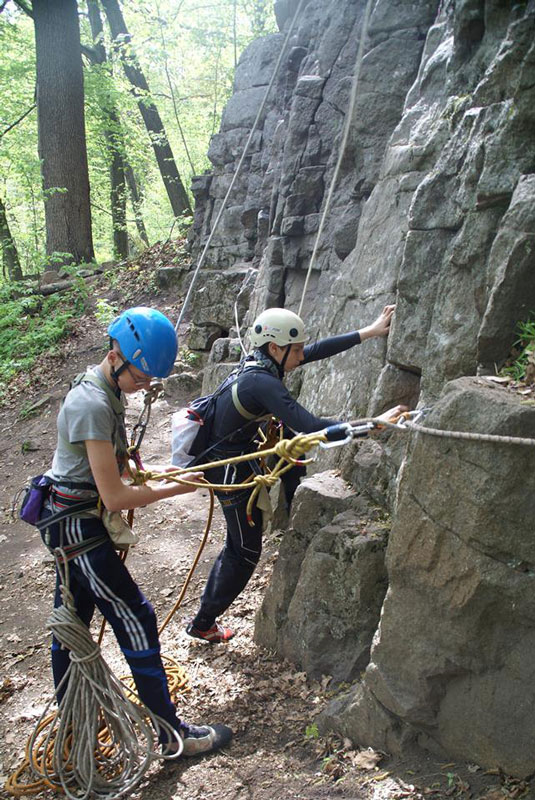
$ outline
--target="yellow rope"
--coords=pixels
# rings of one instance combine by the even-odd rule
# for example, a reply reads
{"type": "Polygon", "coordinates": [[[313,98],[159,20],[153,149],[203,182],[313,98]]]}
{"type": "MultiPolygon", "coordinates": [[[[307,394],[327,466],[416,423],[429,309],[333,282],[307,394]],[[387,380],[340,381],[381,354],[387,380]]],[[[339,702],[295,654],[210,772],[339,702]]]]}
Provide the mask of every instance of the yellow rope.
{"type": "Polygon", "coordinates": [[[243,483],[229,485],[212,483],[205,480],[205,485],[211,490],[223,492],[234,492],[246,489],[251,489],[246,511],[249,522],[252,526],[252,509],[257,497],[263,486],[270,489],[283,474],[297,464],[308,464],[311,460],[303,460],[302,456],[319,444],[326,441],[326,435],[321,431],[308,434],[298,434],[291,439],[281,439],[272,447],[254,452],[215,461],[189,468],[182,468],[162,473],[156,473],[145,470],[139,470],[136,477],[143,482],[166,480],[198,488],[198,482],[185,480],[182,476],[187,473],[205,471],[222,466],[259,459],[264,461],[273,455],[278,458],[276,465],[265,474],[253,475],[243,483]]]}
{"type": "Polygon", "coordinates": [[[209,512],[203,536],[196,555],[177,599],[173,607],[158,630],[158,634],[160,635],[172,618],[180,606],[182,602],[190,582],[202,553],[207,540],[211,525],[214,509],[214,492],[210,488],[210,505],[209,512]]]}
{"type": "MultiPolygon", "coordinates": [[[[32,736],[27,739],[24,758],[18,767],[8,778],[4,786],[6,792],[16,797],[38,794],[46,789],[52,789],[63,794],[59,781],[55,783],[53,760],[55,737],[53,732],[52,737],[46,733],[55,723],[58,712],[54,712],[43,719],[33,737],[36,743],[31,754],[29,749],[32,736]],[[31,761],[33,769],[29,766],[31,761]]],[[[191,690],[187,673],[172,657],[162,655],[171,700],[176,703],[182,695],[191,690]]],[[[98,749],[110,760],[113,753],[114,745],[107,727],[103,725],[98,734],[98,749]]],[[[129,674],[120,679],[124,686],[129,699],[139,705],[132,678],[129,674]]],[[[71,738],[67,738],[65,744],[65,759],[67,762],[73,742],[71,738]]]]}

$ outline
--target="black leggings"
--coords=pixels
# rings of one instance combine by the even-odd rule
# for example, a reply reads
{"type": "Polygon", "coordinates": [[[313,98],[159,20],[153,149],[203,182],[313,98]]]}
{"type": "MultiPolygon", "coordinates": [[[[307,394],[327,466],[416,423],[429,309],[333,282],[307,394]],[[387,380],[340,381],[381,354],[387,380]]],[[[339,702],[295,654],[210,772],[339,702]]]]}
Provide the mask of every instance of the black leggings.
{"type": "MultiPolygon", "coordinates": [[[[247,505],[251,490],[241,490],[234,493],[216,492],[225,516],[227,527],[225,545],[217,557],[211,570],[202,596],[199,610],[193,621],[194,626],[206,631],[243,591],[255,569],[262,551],[262,511],[254,504],[251,519],[247,518],[247,505]]],[[[258,473],[259,469],[257,460],[214,469],[207,472],[207,478],[213,483],[229,485],[241,483],[249,477],[253,471],[258,473]]],[[[284,475],[283,485],[288,509],[301,477],[306,471],[305,467],[296,467],[284,475]]]]}
{"type": "MultiPolygon", "coordinates": [[[[227,527],[225,544],[214,563],[201,599],[200,609],[193,621],[194,625],[203,631],[212,626],[216,618],[226,610],[246,586],[257,565],[262,549],[262,511],[254,504],[251,517],[248,521],[246,510],[251,491],[247,489],[231,493],[216,492],[225,516],[227,527]]],[[[258,461],[252,461],[213,469],[207,472],[207,478],[214,483],[230,485],[244,482],[254,472],[259,472],[258,461]]]]}

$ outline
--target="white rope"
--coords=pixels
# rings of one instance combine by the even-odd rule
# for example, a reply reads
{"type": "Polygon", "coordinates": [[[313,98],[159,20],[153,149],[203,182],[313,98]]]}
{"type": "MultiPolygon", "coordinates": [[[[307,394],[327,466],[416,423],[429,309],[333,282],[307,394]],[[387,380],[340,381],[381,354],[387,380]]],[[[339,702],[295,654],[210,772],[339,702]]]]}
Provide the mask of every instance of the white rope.
{"type": "MultiPolygon", "coordinates": [[[[134,703],[126,694],[122,683],[113,674],[102,656],[100,648],[93,640],[87,627],[76,614],[72,596],[68,588],[68,565],[60,548],[55,553],[62,582],[61,588],[63,604],[52,612],[47,626],[61,645],[69,650],[71,663],[56,692],[66,690],[48,726],[43,724],[55,699],[50,700],[39,720],[30,739],[28,750],[32,771],[63,791],[70,800],[84,800],[90,797],[112,800],[130,793],[143,777],[154,759],[179,757],[183,748],[183,742],[177,731],[167,722],[149,711],[145,706],[134,703]],[[177,742],[177,752],[165,756],[156,751],[155,735],[151,724],[165,734],[171,743],[177,742]],[[105,726],[109,733],[104,739],[99,733],[105,726]]],[[[128,695],[136,696],[127,688],[128,695]]]]}
{"type": "Polygon", "coordinates": [[[202,251],[187,292],[175,329],[178,330],[183,318],[192,293],[193,288],[199,272],[205,260],[206,255],[234,187],[249,149],[253,137],[265,108],[267,100],[274,83],[289,40],[302,7],[307,0],[300,0],[295,12],[281,49],[271,78],[257,113],[240,159],[207,240],[202,251]]]}
{"type": "Polygon", "coordinates": [[[241,337],[239,320],[238,315],[237,302],[237,298],[234,304],[235,326],[236,324],[237,337],[242,351],[245,356],[247,356],[247,352],[245,348],[241,337]]]}
{"type": "Polygon", "coordinates": [[[368,0],[364,14],[359,45],[353,78],[349,104],[345,119],[344,127],[338,157],[323,210],[310,261],[303,289],[301,300],[297,314],[301,316],[304,301],[312,269],[315,263],[321,237],[330,207],[335,187],[345,152],[353,119],[354,110],[357,96],[357,92],[364,51],[364,46],[367,36],[372,0],[368,0]]]}
{"type": "MultiPolygon", "coordinates": [[[[472,432],[446,430],[428,427],[411,420],[402,418],[396,423],[391,423],[375,418],[371,418],[362,422],[372,422],[381,427],[398,431],[411,431],[442,438],[503,444],[508,444],[528,446],[535,446],[535,440],[534,438],[472,432]]],[[[408,412],[418,416],[423,412],[408,412]]]]}
{"type": "Polygon", "coordinates": [[[518,437],[506,435],[488,434],[468,432],[445,430],[430,428],[414,422],[407,422],[406,427],[417,432],[442,438],[446,438],[486,442],[531,446],[535,446],[535,439],[524,437],[518,437]]]}

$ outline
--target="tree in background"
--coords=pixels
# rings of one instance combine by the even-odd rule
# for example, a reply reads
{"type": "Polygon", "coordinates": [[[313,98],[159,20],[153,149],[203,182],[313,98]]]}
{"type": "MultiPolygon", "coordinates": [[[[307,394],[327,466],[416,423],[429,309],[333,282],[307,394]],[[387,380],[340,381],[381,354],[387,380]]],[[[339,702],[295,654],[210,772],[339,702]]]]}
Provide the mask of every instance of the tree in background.
{"type": "Polygon", "coordinates": [[[179,217],[185,213],[191,216],[191,208],[188,196],[181,179],[176,164],[162,120],[151,96],[148,84],[131,46],[131,36],[127,28],[119,5],[118,0],[102,0],[114,42],[118,45],[125,73],[133,88],[137,98],[139,108],[147,129],[160,171],[175,217],[179,217]]]}
{"type": "Polygon", "coordinates": [[[39,154],[42,162],[42,178],[45,197],[46,252],[49,259],[47,267],[52,268],[62,263],[84,263],[94,260],[92,235],[84,113],[84,92],[77,4],[75,0],[34,0],[32,5],[35,31],[39,154]]]}
{"type": "Polygon", "coordinates": [[[0,243],[2,251],[3,277],[12,280],[21,280],[23,276],[15,243],[12,237],[6,213],[5,207],[0,197],[0,243]]]}
{"type": "MultiPolygon", "coordinates": [[[[128,257],[128,240],[126,220],[126,203],[125,150],[119,114],[112,96],[108,93],[104,98],[102,105],[102,111],[104,118],[104,134],[109,156],[110,182],[110,197],[113,231],[113,245],[114,257],[122,259],[128,257]]],[[[87,8],[94,46],[94,54],[91,59],[101,67],[104,74],[107,68],[107,57],[103,39],[103,28],[97,0],[87,0],[87,8]]],[[[104,82],[109,79],[109,75],[103,74],[104,82]]]]}
{"type": "MultiPolygon", "coordinates": [[[[189,177],[211,167],[207,154],[210,136],[217,130],[222,109],[232,90],[235,59],[256,33],[275,29],[271,0],[161,0],[130,0],[122,6],[127,28],[134,38],[137,58],[159,112],[185,189],[189,190],[189,177]],[[265,30],[261,11],[264,3],[272,17],[265,30]]],[[[185,232],[177,227],[152,147],[147,146],[145,126],[138,107],[143,91],[137,88],[135,98],[121,62],[122,46],[115,52],[107,24],[98,41],[104,46],[107,63],[97,63],[89,13],[96,0],[77,0],[83,59],[85,104],[85,132],[91,191],[91,227],[93,243],[99,262],[111,259],[115,232],[124,228],[119,208],[126,192],[112,188],[125,185],[121,178],[112,178],[110,143],[122,157],[127,188],[125,217],[130,248],[143,249],[147,244],[185,232]],[[117,119],[107,112],[114,107],[117,119]]],[[[65,192],[67,184],[57,179],[44,188],[37,148],[37,113],[33,112],[35,92],[35,35],[30,0],[0,0],[0,83],[3,101],[0,105],[0,194],[6,206],[6,216],[24,274],[42,271],[45,260],[45,203],[66,199],[53,189],[65,192]]],[[[64,19],[62,14],[61,44],[57,49],[60,54],[65,44],[64,19]]],[[[114,249],[117,256],[124,252],[115,240],[114,249]]],[[[61,3],[62,9],[72,8],[72,2],[61,3]]]]}

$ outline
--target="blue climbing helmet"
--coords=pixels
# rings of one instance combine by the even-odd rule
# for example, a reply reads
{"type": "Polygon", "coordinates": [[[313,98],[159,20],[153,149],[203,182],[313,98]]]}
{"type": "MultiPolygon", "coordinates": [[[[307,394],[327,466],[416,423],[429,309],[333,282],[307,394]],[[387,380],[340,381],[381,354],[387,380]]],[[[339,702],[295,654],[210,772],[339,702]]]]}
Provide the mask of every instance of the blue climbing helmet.
{"type": "Polygon", "coordinates": [[[122,354],[127,361],[145,374],[152,377],[165,378],[170,374],[176,359],[178,347],[178,341],[174,327],[170,320],[158,310],[142,306],[138,306],[124,311],[108,326],[108,335],[118,343],[122,354]]]}

